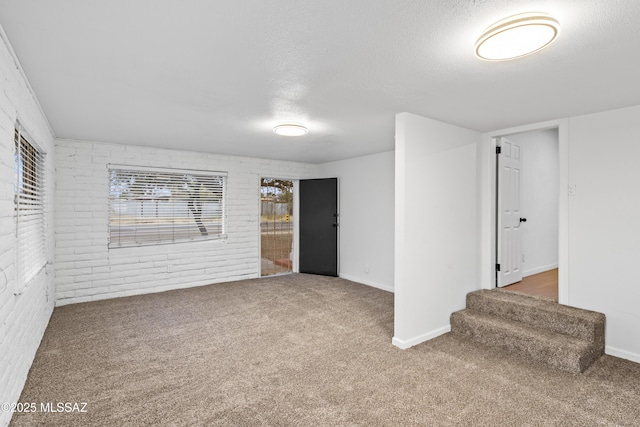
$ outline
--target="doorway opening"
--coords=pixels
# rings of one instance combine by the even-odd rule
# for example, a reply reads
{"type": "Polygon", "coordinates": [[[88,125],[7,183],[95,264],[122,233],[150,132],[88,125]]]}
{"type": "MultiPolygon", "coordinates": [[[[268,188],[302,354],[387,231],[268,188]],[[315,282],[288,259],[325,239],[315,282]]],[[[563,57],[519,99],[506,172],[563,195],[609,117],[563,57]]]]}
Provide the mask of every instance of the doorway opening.
{"type": "Polygon", "coordinates": [[[294,186],[291,180],[271,178],[261,178],[260,193],[260,241],[261,263],[261,276],[291,273],[293,269],[294,245],[294,227],[293,206],[294,186]]]}
{"type": "Polygon", "coordinates": [[[559,202],[559,128],[549,128],[505,135],[495,138],[496,152],[496,180],[495,253],[496,265],[495,286],[558,300],[559,219],[560,215],[559,202]]]}
{"type": "Polygon", "coordinates": [[[537,296],[553,300],[557,302],[558,300],[558,268],[524,277],[521,281],[507,286],[502,289],[519,292],[534,296],[537,296]]]}

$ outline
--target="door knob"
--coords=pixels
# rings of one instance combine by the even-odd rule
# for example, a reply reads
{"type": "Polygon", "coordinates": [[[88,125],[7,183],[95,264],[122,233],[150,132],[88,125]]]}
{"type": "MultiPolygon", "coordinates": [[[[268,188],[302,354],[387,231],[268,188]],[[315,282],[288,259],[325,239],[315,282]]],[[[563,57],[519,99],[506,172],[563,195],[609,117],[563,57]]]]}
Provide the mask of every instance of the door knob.
{"type": "Polygon", "coordinates": [[[525,218],[519,218],[519,222],[525,222],[528,220],[525,218]]]}

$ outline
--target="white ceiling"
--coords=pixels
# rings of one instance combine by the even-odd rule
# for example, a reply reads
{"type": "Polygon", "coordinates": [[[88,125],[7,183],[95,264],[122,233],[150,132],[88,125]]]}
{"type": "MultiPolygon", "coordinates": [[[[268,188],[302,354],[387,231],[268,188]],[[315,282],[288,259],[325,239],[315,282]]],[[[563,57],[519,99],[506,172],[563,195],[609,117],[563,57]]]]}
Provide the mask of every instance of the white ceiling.
{"type": "Polygon", "coordinates": [[[640,104],[640,0],[236,0],[0,0],[0,20],[57,137],[160,147],[319,163],[390,150],[394,148],[394,115],[400,112],[411,112],[482,132],[569,116],[640,104]],[[473,56],[473,44],[483,30],[498,19],[526,11],[548,12],[561,22],[560,38],[550,47],[534,55],[510,62],[486,63],[473,56]],[[298,139],[273,135],[271,127],[282,119],[306,122],[311,133],[298,139]]]}

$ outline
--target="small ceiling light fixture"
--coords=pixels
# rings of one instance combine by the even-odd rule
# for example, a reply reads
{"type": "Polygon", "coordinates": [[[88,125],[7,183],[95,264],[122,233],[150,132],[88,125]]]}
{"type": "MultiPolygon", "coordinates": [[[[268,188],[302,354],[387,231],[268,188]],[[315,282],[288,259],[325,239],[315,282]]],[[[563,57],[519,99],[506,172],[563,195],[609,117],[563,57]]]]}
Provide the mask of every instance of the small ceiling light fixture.
{"type": "Polygon", "coordinates": [[[282,123],[277,125],[273,128],[273,132],[278,135],[285,136],[302,136],[308,134],[308,129],[304,125],[297,123],[290,122],[286,123],[282,123]]]}
{"type": "Polygon", "coordinates": [[[480,37],[475,44],[475,54],[482,59],[492,61],[497,61],[513,59],[531,54],[549,45],[557,36],[559,32],[559,21],[544,13],[533,12],[515,15],[499,21],[490,26],[480,37]]]}

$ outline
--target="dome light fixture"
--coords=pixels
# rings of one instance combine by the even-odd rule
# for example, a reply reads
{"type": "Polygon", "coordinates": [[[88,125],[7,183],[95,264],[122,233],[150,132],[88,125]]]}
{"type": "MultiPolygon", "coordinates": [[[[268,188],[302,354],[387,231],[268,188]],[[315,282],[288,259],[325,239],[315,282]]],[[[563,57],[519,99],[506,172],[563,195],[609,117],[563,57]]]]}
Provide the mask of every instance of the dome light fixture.
{"type": "Polygon", "coordinates": [[[273,132],[278,135],[285,136],[302,136],[308,134],[308,129],[303,125],[299,123],[289,122],[283,123],[277,125],[273,128],[273,132]]]}
{"type": "Polygon", "coordinates": [[[478,39],[475,45],[475,53],[479,58],[490,61],[497,61],[508,60],[522,57],[543,49],[555,40],[559,32],[559,22],[548,14],[535,12],[529,12],[512,16],[499,21],[490,26],[478,39]]]}

